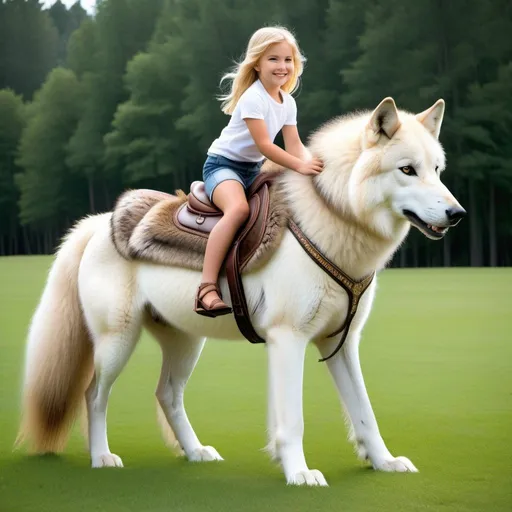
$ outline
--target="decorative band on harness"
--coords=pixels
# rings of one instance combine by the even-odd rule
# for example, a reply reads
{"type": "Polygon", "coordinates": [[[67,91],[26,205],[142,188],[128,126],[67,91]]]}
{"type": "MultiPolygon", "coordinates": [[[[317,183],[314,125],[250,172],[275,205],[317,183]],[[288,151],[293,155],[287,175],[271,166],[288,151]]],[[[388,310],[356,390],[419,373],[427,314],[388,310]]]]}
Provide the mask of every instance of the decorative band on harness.
{"type": "Polygon", "coordinates": [[[321,253],[293,220],[289,219],[288,224],[292,233],[310,258],[342,287],[348,293],[349,301],[347,316],[339,329],[328,336],[330,338],[335,336],[343,331],[341,339],[333,353],[327,357],[319,360],[319,362],[323,362],[334,356],[342,347],[347,337],[352,321],[356,314],[360,299],[371,283],[375,275],[375,271],[358,282],[348,276],[332,262],[325,257],[321,253]]]}
{"type": "MultiPolygon", "coordinates": [[[[323,362],[333,357],[342,347],[347,337],[352,321],[356,314],[360,299],[373,280],[375,272],[358,281],[353,280],[320,252],[293,220],[289,219],[288,224],[291,231],[302,247],[315,263],[340,285],[347,292],[349,300],[347,316],[339,329],[338,329],[327,337],[334,337],[343,331],[340,341],[331,355],[318,361],[323,362]]],[[[243,288],[239,260],[239,237],[228,255],[226,269],[232,302],[234,317],[241,333],[252,343],[265,343],[264,339],[257,334],[251,322],[243,288]]]]}

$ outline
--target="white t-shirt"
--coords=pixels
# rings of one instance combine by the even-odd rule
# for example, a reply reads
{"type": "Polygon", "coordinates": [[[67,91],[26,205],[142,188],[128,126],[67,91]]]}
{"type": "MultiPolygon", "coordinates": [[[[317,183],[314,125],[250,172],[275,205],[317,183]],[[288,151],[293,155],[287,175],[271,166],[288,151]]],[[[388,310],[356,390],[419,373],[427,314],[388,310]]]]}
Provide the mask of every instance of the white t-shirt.
{"type": "Polygon", "coordinates": [[[207,152],[219,155],[235,161],[260,162],[264,157],[257,147],[244,119],[251,118],[264,120],[272,143],[284,125],[296,125],[297,109],[294,97],[281,90],[282,104],[273,99],[258,78],[241,96],[233,112],[229,123],[222,131],[219,138],[215,139],[207,152]]]}

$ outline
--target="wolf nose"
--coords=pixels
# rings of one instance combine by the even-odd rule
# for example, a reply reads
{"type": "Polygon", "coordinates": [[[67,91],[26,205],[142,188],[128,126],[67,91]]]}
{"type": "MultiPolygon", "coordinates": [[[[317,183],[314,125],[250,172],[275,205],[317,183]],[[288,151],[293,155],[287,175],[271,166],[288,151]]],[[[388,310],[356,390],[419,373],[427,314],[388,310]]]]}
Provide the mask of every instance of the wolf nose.
{"type": "Polygon", "coordinates": [[[448,218],[451,227],[452,226],[456,226],[462,218],[466,216],[467,213],[466,210],[461,207],[454,207],[456,208],[451,208],[446,210],[446,214],[448,218]]]}

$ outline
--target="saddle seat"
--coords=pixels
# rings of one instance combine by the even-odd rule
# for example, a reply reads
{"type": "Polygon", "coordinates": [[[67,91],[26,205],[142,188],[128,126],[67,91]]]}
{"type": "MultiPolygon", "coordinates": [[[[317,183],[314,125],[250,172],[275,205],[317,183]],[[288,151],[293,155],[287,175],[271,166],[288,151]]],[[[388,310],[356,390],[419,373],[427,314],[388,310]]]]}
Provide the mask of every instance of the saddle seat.
{"type": "MultiPolygon", "coordinates": [[[[266,172],[260,174],[248,190],[247,195],[250,211],[248,219],[240,229],[235,238],[233,246],[238,245],[240,270],[242,271],[260,244],[264,235],[269,212],[270,198],[269,188],[276,177],[276,173],[266,172]]],[[[223,216],[223,212],[210,201],[204,189],[204,181],[194,181],[190,187],[190,192],[187,197],[187,201],[177,210],[173,220],[175,224],[179,229],[207,238],[213,228],[223,216]]]]}
{"type": "Polygon", "coordinates": [[[220,213],[219,208],[213,203],[209,199],[206,193],[204,186],[204,182],[200,181],[194,181],[190,187],[190,193],[188,197],[189,203],[190,208],[194,209],[199,213],[203,213],[206,215],[220,213]]]}

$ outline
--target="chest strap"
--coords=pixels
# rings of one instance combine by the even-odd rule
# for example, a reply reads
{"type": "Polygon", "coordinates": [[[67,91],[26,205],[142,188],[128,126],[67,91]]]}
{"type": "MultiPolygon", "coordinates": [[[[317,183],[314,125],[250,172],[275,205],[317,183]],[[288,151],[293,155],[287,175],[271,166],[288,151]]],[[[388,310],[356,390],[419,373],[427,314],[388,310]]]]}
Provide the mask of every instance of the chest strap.
{"type": "Polygon", "coordinates": [[[347,337],[352,321],[356,314],[360,299],[373,280],[375,272],[370,274],[359,281],[355,281],[348,276],[332,262],[323,256],[322,254],[302,231],[294,221],[289,219],[288,224],[291,231],[302,247],[311,259],[346,291],[349,299],[347,315],[340,328],[328,336],[328,338],[334,337],[343,331],[340,341],[334,351],[327,357],[319,360],[319,362],[323,362],[334,356],[342,347],[347,337]]]}

